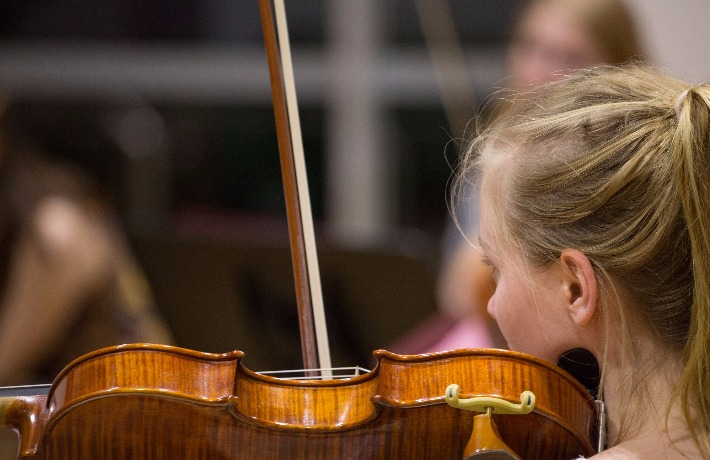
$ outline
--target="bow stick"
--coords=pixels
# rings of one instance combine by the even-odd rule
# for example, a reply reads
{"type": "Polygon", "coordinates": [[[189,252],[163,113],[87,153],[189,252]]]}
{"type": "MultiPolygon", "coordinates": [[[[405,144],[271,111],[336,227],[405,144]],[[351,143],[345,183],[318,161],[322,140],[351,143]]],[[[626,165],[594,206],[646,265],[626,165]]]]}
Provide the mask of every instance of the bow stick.
{"type": "Polygon", "coordinates": [[[269,67],[284,190],[294,273],[304,365],[306,369],[323,369],[321,376],[329,379],[331,364],[314,233],[302,140],[284,5],[282,0],[274,0],[278,46],[270,0],[259,0],[260,11],[269,67]]]}

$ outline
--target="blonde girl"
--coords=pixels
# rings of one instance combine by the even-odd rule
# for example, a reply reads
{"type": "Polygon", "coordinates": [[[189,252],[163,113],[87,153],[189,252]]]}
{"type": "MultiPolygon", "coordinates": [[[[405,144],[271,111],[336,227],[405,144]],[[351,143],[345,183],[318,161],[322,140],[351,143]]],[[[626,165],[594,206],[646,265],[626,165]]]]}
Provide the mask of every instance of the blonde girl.
{"type": "Polygon", "coordinates": [[[601,393],[607,405],[609,448],[594,458],[710,458],[710,230],[710,85],[691,85],[644,66],[589,70],[541,89],[539,93],[514,102],[510,111],[473,142],[463,165],[462,177],[469,177],[472,168],[480,172],[481,214],[480,242],[486,263],[491,265],[498,287],[487,305],[511,348],[554,361],[566,350],[581,347],[591,351],[602,366],[601,393]]]}

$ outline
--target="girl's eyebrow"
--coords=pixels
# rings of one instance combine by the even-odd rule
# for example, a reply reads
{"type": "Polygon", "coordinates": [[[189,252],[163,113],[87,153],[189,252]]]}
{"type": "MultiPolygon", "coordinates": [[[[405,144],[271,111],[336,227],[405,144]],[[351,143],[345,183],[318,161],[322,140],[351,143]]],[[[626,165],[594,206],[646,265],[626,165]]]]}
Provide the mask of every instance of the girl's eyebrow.
{"type": "Polygon", "coordinates": [[[490,248],[487,243],[486,244],[480,235],[479,234],[478,241],[478,242],[480,246],[485,252],[489,252],[490,248]]]}

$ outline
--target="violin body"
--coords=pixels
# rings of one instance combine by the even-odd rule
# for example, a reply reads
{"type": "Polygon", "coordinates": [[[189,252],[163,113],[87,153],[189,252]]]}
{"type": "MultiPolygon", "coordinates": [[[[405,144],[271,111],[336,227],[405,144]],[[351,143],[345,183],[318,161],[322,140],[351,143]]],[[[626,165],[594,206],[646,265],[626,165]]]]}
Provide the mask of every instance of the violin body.
{"type": "MultiPolygon", "coordinates": [[[[450,384],[457,384],[462,397],[490,396],[517,402],[524,390],[535,393],[535,410],[524,415],[491,414],[504,443],[524,459],[569,459],[595,454],[592,441],[598,437],[594,400],[585,388],[562,369],[534,357],[511,351],[479,349],[459,350],[422,355],[398,355],[381,350],[375,351],[376,364],[372,372],[346,379],[302,380],[280,379],[255,373],[242,365],[243,353],[208,354],[164,345],[134,344],[101,349],[74,360],[57,376],[47,396],[13,396],[0,398],[0,424],[14,428],[20,435],[20,458],[26,460],[164,460],[379,459],[462,459],[472,433],[475,414],[447,405],[445,393],[450,384]]],[[[311,293],[319,293],[316,258],[312,222],[301,220],[301,205],[308,202],[307,188],[299,184],[298,166],[303,162],[302,148],[292,148],[300,133],[293,137],[288,129],[299,125],[297,111],[286,108],[285,91],[294,95],[291,69],[282,70],[269,0],[259,0],[272,85],[294,269],[305,367],[311,370],[330,361],[326,340],[314,340],[325,332],[324,320],[316,326],[314,310],[311,305],[311,293]],[[290,75],[286,86],[281,75],[290,75]]],[[[281,48],[288,49],[288,34],[284,26],[278,40],[281,48]]]]}
{"type": "Polygon", "coordinates": [[[20,432],[21,458],[26,459],[260,459],[461,459],[470,435],[475,414],[448,406],[443,398],[446,386],[458,383],[464,396],[494,395],[515,402],[523,390],[534,391],[537,401],[534,412],[526,415],[493,415],[499,431],[508,445],[524,459],[570,459],[594,454],[591,441],[596,436],[594,404],[586,390],[563,370],[541,360],[520,353],[500,350],[472,349],[421,355],[398,355],[381,350],[374,352],[377,362],[373,371],[351,378],[327,380],[289,380],[262,375],[249,370],[241,363],[244,353],[207,354],[169,346],[140,344],[101,349],[75,360],[60,373],[46,397],[20,398],[5,407],[5,422],[20,432]]]}

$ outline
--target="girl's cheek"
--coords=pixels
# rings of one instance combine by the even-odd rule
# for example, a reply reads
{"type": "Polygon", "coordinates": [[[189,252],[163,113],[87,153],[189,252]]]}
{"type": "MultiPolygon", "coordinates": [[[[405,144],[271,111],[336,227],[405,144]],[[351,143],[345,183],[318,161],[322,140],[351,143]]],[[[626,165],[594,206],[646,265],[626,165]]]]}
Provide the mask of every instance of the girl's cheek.
{"type": "Polygon", "coordinates": [[[487,305],[487,311],[490,316],[494,319],[496,319],[495,310],[495,306],[496,298],[495,291],[494,293],[489,299],[487,305]]]}

